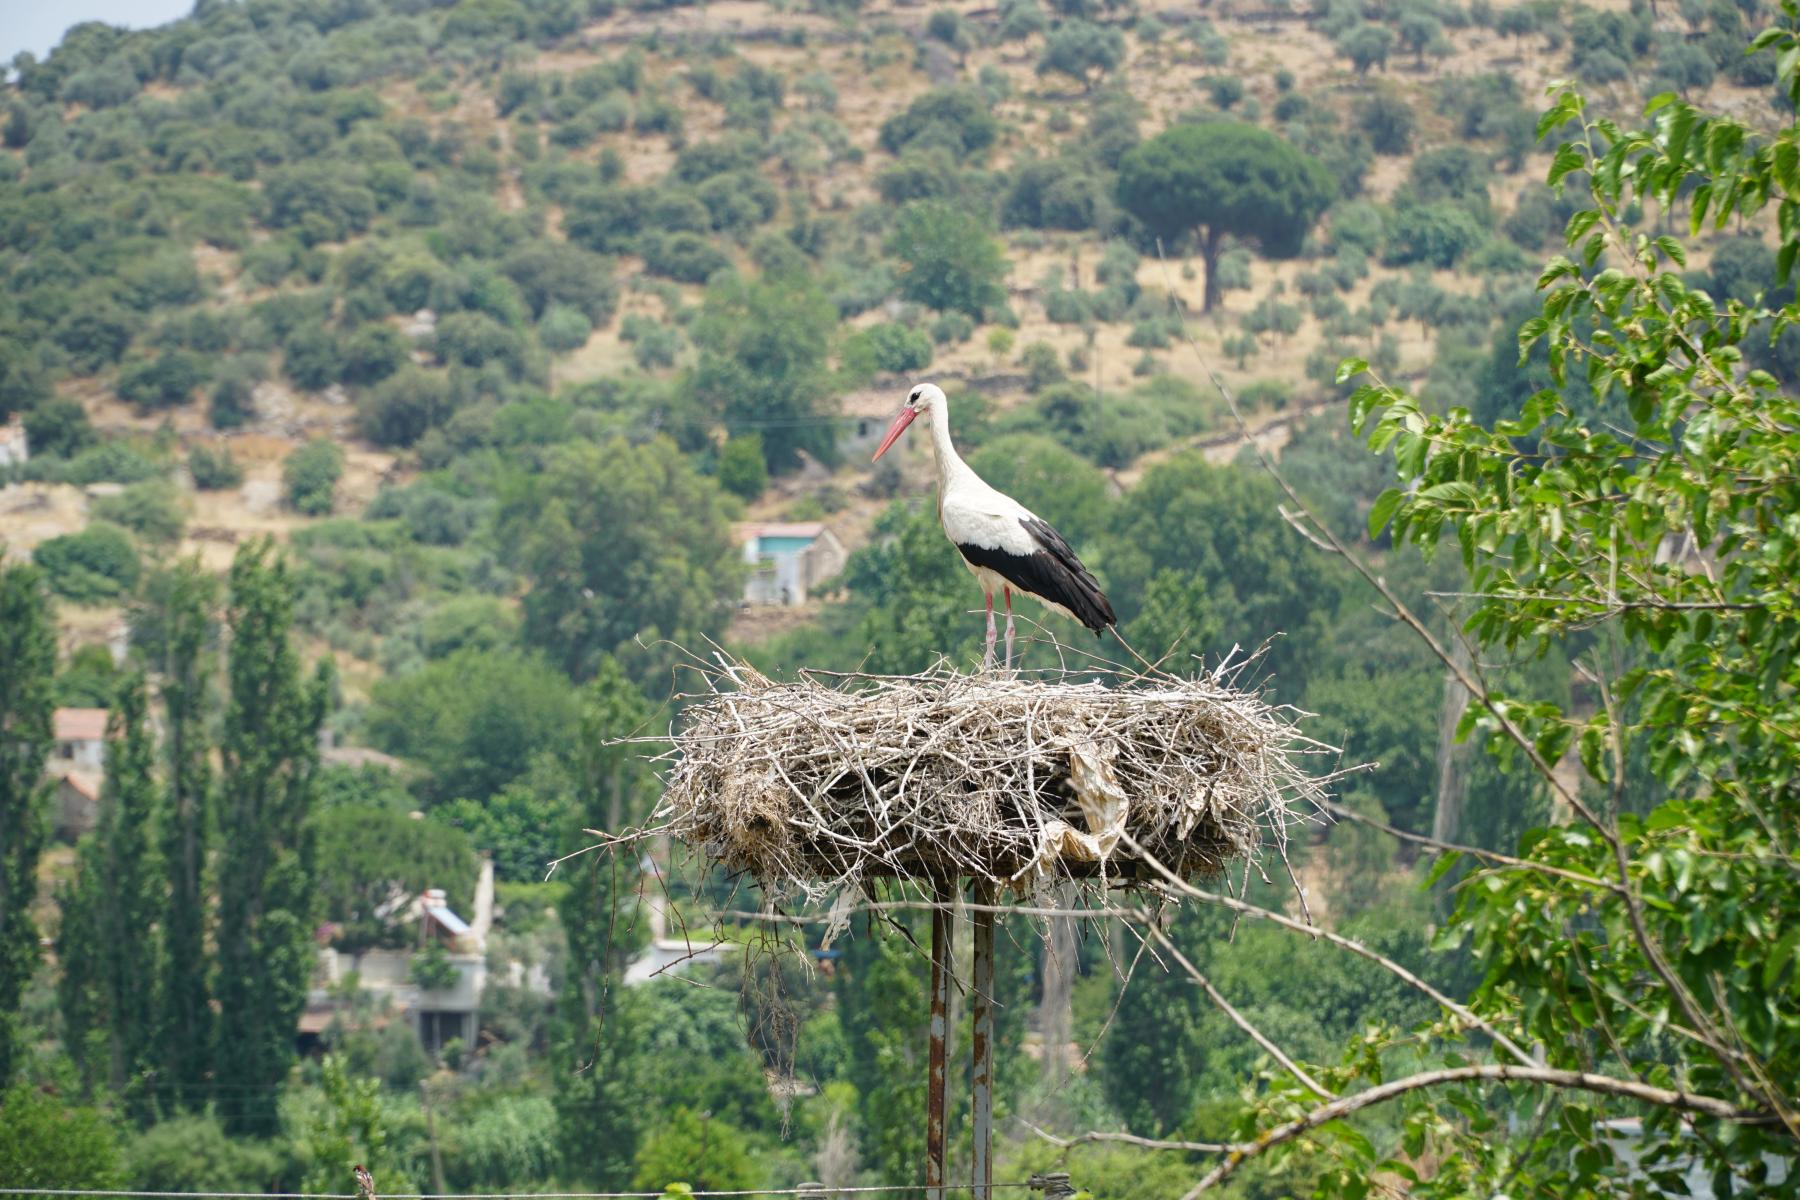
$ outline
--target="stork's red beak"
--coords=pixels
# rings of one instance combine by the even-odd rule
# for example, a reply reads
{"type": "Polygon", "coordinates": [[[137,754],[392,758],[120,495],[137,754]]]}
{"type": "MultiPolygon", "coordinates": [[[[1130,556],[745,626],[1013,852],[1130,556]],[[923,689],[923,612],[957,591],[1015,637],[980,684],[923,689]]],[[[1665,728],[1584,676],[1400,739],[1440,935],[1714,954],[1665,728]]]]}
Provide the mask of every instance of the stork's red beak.
{"type": "Polygon", "coordinates": [[[883,440],[872,457],[871,462],[879,459],[897,440],[918,414],[918,410],[910,407],[903,407],[895,419],[883,440]]]}

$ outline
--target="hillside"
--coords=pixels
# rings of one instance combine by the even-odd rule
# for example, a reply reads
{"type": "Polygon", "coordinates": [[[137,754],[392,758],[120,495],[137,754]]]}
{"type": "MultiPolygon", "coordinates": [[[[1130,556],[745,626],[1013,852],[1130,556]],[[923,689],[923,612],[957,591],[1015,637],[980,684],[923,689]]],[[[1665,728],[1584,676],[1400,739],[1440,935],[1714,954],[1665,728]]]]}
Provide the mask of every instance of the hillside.
{"type": "MultiPolygon", "coordinates": [[[[281,464],[306,439],[327,438],[345,451],[330,512],[362,515],[381,490],[486,491],[459,461],[535,435],[514,420],[542,398],[585,435],[672,431],[705,471],[718,438],[807,425],[806,437],[764,437],[778,477],[798,441],[829,462],[843,419],[884,416],[906,376],[986,381],[989,420],[1079,438],[1034,412],[1032,393],[1066,368],[1118,425],[1107,445],[1075,448],[1131,481],[1140,457],[1220,428],[1220,408],[1201,378],[1167,313],[1171,294],[1192,314],[1202,298],[1190,260],[1157,261],[1147,233],[1115,202],[1113,176],[1123,150],[1174,120],[1220,116],[1268,125],[1320,156],[1335,177],[1336,203],[1294,259],[1227,252],[1222,311],[1189,324],[1201,352],[1266,410],[1326,401],[1331,364],[1358,349],[1396,376],[1424,380],[1440,340],[1484,348],[1489,323],[1561,230],[1529,132],[1542,85],[1581,70],[1622,108],[1670,83],[1733,111],[1764,104],[1755,60],[1739,60],[1736,10],[1636,15],[1616,9],[1411,7],[1371,25],[1350,4],[1299,12],[1222,4],[1197,13],[884,6],[799,13],[747,2],[672,9],[470,2],[451,7],[203,6],[200,16],[145,35],[82,26],[44,64],[22,63],[7,103],[2,408],[25,411],[38,451],[5,521],[11,554],[80,528],[90,506],[71,488],[159,476],[198,450],[233,469],[179,473],[180,539],[145,546],[154,558],[192,551],[217,568],[249,534],[288,535],[325,515],[285,503],[281,464]],[[775,417],[694,395],[707,275],[796,258],[833,306],[810,395],[775,417]],[[944,196],[990,214],[1003,246],[1005,300],[964,315],[904,303],[890,228],[902,203],[944,196]]],[[[311,622],[339,654],[363,658],[388,631],[365,614],[311,622]]],[[[854,461],[825,490],[826,507],[871,511],[854,461]]],[[[751,506],[759,517],[818,508],[812,497],[777,494],[751,506]]]]}

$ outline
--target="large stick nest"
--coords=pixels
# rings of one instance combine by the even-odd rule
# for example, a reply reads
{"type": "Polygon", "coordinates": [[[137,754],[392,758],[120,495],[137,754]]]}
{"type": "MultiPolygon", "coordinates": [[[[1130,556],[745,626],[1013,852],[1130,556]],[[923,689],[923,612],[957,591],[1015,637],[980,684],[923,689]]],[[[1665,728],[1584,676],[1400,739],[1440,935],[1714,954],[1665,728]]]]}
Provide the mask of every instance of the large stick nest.
{"type": "Polygon", "coordinates": [[[1133,879],[1147,855],[1187,877],[1215,874],[1232,860],[1285,846],[1287,827],[1318,812],[1330,773],[1306,771],[1303,757],[1331,751],[1296,729],[1299,714],[1232,685],[1244,664],[1185,679],[1157,672],[1107,682],[1073,670],[1022,676],[961,673],[944,664],[921,675],[900,677],[804,672],[796,683],[773,682],[745,664],[720,656],[674,732],[668,786],[654,823],[733,872],[748,872],[775,895],[798,892],[815,901],[876,876],[922,880],[971,875],[1029,891],[1060,878],[1133,879]]]}

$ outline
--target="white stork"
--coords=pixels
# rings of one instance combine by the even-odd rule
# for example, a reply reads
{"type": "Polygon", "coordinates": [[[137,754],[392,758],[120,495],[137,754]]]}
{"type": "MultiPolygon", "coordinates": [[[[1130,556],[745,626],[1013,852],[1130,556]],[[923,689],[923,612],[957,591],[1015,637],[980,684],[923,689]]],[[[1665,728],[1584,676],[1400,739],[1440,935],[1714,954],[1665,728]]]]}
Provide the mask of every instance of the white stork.
{"type": "Polygon", "coordinates": [[[959,456],[950,438],[946,393],[930,383],[915,386],[870,461],[881,458],[915,419],[923,415],[931,429],[938,484],[938,513],[945,532],[985,592],[987,618],[984,669],[992,667],[996,638],[994,593],[1002,593],[1006,610],[1005,663],[1010,669],[1015,635],[1011,601],[1013,591],[1034,596],[1047,607],[1073,618],[1097,634],[1117,623],[1113,609],[1091,573],[1085,568],[1063,537],[1043,519],[982,480],[959,456]]]}

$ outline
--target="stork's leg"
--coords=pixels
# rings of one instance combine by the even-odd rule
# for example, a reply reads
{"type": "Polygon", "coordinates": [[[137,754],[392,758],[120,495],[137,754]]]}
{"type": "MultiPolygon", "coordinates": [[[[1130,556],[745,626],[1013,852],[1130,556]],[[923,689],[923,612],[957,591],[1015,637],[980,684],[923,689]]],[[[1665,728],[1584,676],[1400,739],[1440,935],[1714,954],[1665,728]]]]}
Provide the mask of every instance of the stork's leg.
{"type": "Polygon", "coordinates": [[[1014,622],[1011,606],[1011,592],[1010,587],[1003,589],[1006,614],[1005,643],[1005,668],[1010,671],[1013,658],[1015,633],[1014,622]]]}
{"type": "Polygon", "coordinates": [[[988,671],[992,669],[997,634],[991,592],[985,592],[986,608],[986,631],[983,670],[988,671]]]}

